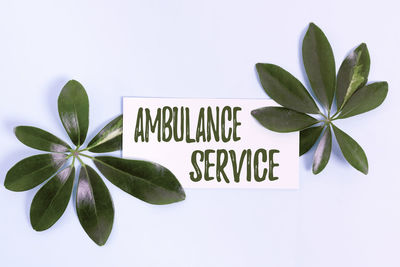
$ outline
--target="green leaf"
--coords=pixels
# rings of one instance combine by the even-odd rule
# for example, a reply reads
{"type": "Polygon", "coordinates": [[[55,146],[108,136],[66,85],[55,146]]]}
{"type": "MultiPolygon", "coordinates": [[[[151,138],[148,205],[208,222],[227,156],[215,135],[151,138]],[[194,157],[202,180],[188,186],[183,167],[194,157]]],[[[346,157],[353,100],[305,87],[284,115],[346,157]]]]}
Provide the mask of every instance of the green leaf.
{"type": "Polygon", "coordinates": [[[111,232],[114,218],[114,209],[112,200],[109,192],[106,186],[96,171],[89,166],[85,165],[81,167],[79,178],[76,199],[76,208],[79,220],[85,231],[94,242],[100,246],[105,244],[111,232]]]}
{"type": "Polygon", "coordinates": [[[368,172],[368,161],[365,153],[361,147],[357,142],[344,132],[332,124],[333,130],[340,148],[344,156],[349,163],[356,169],[365,174],[369,173],[368,172]]]}
{"type": "Polygon", "coordinates": [[[311,126],[314,124],[318,123],[318,120],[308,115],[289,109],[282,107],[264,107],[252,111],[251,113],[254,118],[266,128],[273,131],[278,132],[291,132],[295,131],[302,130],[311,126]]]}
{"type": "Polygon", "coordinates": [[[32,227],[37,231],[42,231],[47,229],[57,222],[57,220],[61,217],[68,205],[72,191],[74,181],[75,173],[74,167],[70,166],[61,171],[56,175],[39,190],[32,201],[30,212],[30,218],[32,227]]]}
{"type": "Polygon", "coordinates": [[[334,95],[336,83],[336,73],[334,56],[328,40],[322,30],[312,23],[311,22],[303,40],[302,53],[304,66],[311,86],[316,96],[322,104],[327,110],[330,110],[334,95]]]}
{"type": "Polygon", "coordinates": [[[120,115],[109,123],[89,142],[88,147],[90,152],[99,153],[110,152],[114,151],[121,150],[122,146],[122,133],[123,117],[124,116],[120,115]]]}
{"type": "Polygon", "coordinates": [[[97,167],[100,171],[108,180],[121,189],[131,195],[151,204],[168,204],[184,200],[185,198],[185,194],[181,185],[175,176],[166,168],[158,164],[146,161],[132,160],[118,158],[105,156],[95,157],[94,162],[97,167]]]}
{"type": "Polygon", "coordinates": [[[29,126],[17,126],[14,130],[17,139],[27,146],[40,150],[52,152],[57,152],[61,153],[66,152],[70,149],[70,146],[59,138],[48,132],[38,128],[29,126]]]}
{"type": "Polygon", "coordinates": [[[60,118],[64,127],[73,143],[77,146],[83,145],[87,134],[89,122],[89,102],[87,94],[83,86],[78,82],[74,80],[70,80],[63,88],[59,95],[58,102],[58,109],[60,118]]]}
{"type": "Polygon", "coordinates": [[[316,127],[311,127],[300,131],[300,152],[299,156],[303,155],[304,154],[310,150],[318,139],[323,129],[323,126],[318,126],[316,127]]]}
{"type": "Polygon", "coordinates": [[[320,173],[325,167],[327,164],[329,160],[331,152],[332,142],[332,138],[330,126],[328,125],[326,128],[324,133],[318,145],[314,155],[313,162],[313,173],[316,174],[320,173]]]}
{"type": "Polygon", "coordinates": [[[385,99],[388,92],[388,86],[387,82],[377,82],[368,85],[364,87],[357,90],[344,105],[343,109],[337,118],[340,119],[346,118],[360,114],[371,110],[379,106],[385,99]]]}
{"type": "Polygon", "coordinates": [[[337,89],[336,94],[337,108],[340,110],[343,106],[350,98],[355,91],[360,88],[364,86],[367,82],[370,66],[370,58],[369,54],[368,49],[364,42],[353,51],[347,56],[341,65],[338,73],[337,82],[337,89]]]}
{"type": "Polygon", "coordinates": [[[4,184],[6,188],[12,191],[23,191],[31,189],[42,183],[56,173],[59,168],[66,162],[66,157],[64,154],[60,154],[42,154],[29,157],[22,160],[15,164],[7,173],[4,184]]]}
{"type": "Polygon", "coordinates": [[[259,75],[260,81],[266,93],[275,101],[285,107],[295,110],[299,112],[315,114],[319,113],[319,109],[309,93],[299,80],[298,80],[287,71],[276,65],[257,63],[256,68],[259,75]]]}

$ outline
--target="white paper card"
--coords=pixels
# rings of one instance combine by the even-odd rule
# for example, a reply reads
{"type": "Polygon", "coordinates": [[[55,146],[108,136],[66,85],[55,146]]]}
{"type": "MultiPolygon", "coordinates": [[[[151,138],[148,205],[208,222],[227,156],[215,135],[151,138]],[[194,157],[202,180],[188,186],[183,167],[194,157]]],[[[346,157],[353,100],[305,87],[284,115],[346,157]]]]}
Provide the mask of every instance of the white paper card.
{"type": "Polygon", "coordinates": [[[251,116],[251,111],[258,108],[277,105],[274,101],[262,99],[193,99],[171,98],[143,98],[123,97],[123,157],[126,158],[152,161],[162,165],[170,170],[179,180],[184,188],[268,188],[291,189],[298,188],[299,142],[299,133],[275,133],[265,128],[251,116]]]}

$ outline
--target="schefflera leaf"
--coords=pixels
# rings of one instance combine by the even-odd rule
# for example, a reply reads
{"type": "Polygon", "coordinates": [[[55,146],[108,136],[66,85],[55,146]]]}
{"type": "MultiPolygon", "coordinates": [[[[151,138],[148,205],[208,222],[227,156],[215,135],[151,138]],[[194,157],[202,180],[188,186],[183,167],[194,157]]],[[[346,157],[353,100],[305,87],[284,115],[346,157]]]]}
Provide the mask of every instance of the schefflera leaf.
{"type": "Polygon", "coordinates": [[[157,205],[168,204],[181,201],[185,199],[185,193],[181,185],[175,176],[166,168],[158,164],[150,162],[138,160],[130,160],[107,156],[99,156],[94,158],[94,163],[103,175],[112,183],[127,193],[148,203],[157,205]]]}
{"type": "Polygon", "coordinates": [[[28,126],[17,126],[14,130],[16,136],[19,141],[28,146],[35,149],[51,152],[61,153],[66,152],[71,149],[69,145],[57,137],[50,133],[39,128],[28,126]]]}
{"type": "Polygon", "coordinates": [[[252,111],[251,113],[254,118],[262,125],[266,128],[273,131],[278,132],[291,132],[295,131],[302,130],[313,125],[314,124],[318,123],[318,120],[306,114],[295,111],[287,108],[281,107],[264,107],[252,111]]]}
{"type": "Polygon", "coordinates": [[[376,82],[363,87],[357,90],[344,105],[343,109],[337,118],[340,119],[346,118],[367,112],[379,106],[383,102],[387,95],[388,91],[388,86],[387,82],[376,82]]]}
{"type": "Polygon", "coordinates": [[[365,43],[363,43],[360,45],[346,57],[340,67],[337,78],[337,85],[336,94],[337,108],[340,110],[343,106],[350,98],[356,90],[362,87],[367,83],[370,67],[370,58],[369,54],[368,49],[365,43]]]}
{"type": "Polygon", "coordinates": [[[257,63],[256,66],[262,87],[270,97],[282,106],[304,113],[316,114],[319,113],[319,109],[309,93],[299,80],[298,80],[291,74],[279,66],[272,64],[257,63]]]}
{"type": "Polygon", "coordinates": [[[299,156],[303,155],[304,154],[310,150],[316,142],[321,134],[324,127],[322,126],[319,126],[315,127],[311,127],[300,131],[300,145],[299,156]]]}
{"type": "Polygon", "coordinates": [[[87,94],[83,86],[79,82],[74,80],[70,80],[63,88],[58,98],[58,110],[61,121],[71,140],[77,147],[83,144],[86,138],[87,133],[89,124],[89,102],[87,94]]]}
{"type": "Polygon", "coordinates": [[[304,66],[313,91],[318,99],[327,110],[330,110],[335,91],[336,81],[336,75],[335,62],[333,52],[329,42],[327,38],[320,28],[311,22],[303,40],[302,49],[302,54],[304,66]]]}
{"type": "Polygon", "coordinates": [[[76,208],[79,220],[86,233],[94,242],[100,246],[105,244],[111,232],[114,218],[114,209],[112,199],[106,186],[95,170],[89,166],[83,165],[80,171],[76,196],[76,208]]]}
{"type": "Polygon", "coordinates": [[[121,150],[122,146],[122,136],[123,116],[121,115],[114,119],[109,123],[90,141],[88,145],[88,149],[90,152],[99,153],[111,152],[121,150]]]}
{"type": "Polygon", "coordinates": [[[58,169],[62,167],[65,163],[67,159],[64,154],[55,153],[53,154],[41,154],[32,156],[24,159],[15,164],[11,169],[7,172],[4,184],[6,188],[12,191],[25,191],[33,188],[42,183],[56,173],[58,169]]]}
{"type": "Polygon", "coordinates": [[[67,207],[71,196],[75,174],[75,167],[69,166],[58,173],[37,192],[32,202],[30,212],[30,218],[32,227],[37,231],[42,231],[47,229],[57,222],[57,221],[62,215],[67,207]]]}
{"type": "Polygon", "coordinates": [[[344,132],[332,124],[333,129],[336,139],[343,154],[347,161],[356,169],[365,174],[368,174],[368,161],[365,153],[359,144],[352,138],[344,132]]]}
{"type": "Polygon", "coordinates": [[[317,174],[321,172],[326,166],[329,160],[331,152],[332,144],[332,138],[330,126],[328,125],[326,128],[324,133],[316,149],[313,160],[313,165],[312,169],[314,174],[317,174]]]}

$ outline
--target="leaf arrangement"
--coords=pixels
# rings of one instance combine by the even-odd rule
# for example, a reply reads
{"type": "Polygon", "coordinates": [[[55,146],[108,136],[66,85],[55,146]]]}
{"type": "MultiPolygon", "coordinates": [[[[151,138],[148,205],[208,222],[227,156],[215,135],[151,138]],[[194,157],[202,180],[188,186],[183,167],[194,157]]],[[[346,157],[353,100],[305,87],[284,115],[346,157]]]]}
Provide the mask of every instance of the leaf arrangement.
{"type": "Polygon", "coordinates": [[[260,63],[255,64],[261,84],[267,94],[283,107],[266,107],[258,109],[252,111],[252,115],[267,129],[278,132],[287,132],[300,131],[300,156],[310,150],[319,139],[314,155],[312,170],[314,174],[320,173],[326,166],[330,158],[332,143],[332,130],[346,160],[356,169],[365,174],[368,174],[368,161],[365,153],[359,144],[347,134],[334,125],[333,121],[350,117],[369,111],[379,106],[385,100],[388,90],[388,82],[375,82],[367,85],[368,76],[370,67],[370,57],[366,44],[361,44],[356,48],[345,58],[336,76],[335,61],[331,46],[325,34],[315,24],[311,23],[303,39],[302,52],[304,66],[313,92],[323,109],[319,109],[313,98],[299,80],[277,65],[260,63]],[[306,114],[320,114],[321,120],[306,114]]]}
{"type": "Polygon", "coordinates": [[[48,180],[33,198],[30,211],[30,219],[32,227],[39,232],[51,227],[63,214],[70,200],[75,182],[75,163],[79,162],[81,166],[77,181],[76,198],[76,210],[80,223],[85,231],[94,242],[99,245],[105,244],[111,232],[114,218],[114,209],[111,196],[103,180],[95,170],[82,161],[82,156],[91,159],[100,172],[112,183],[124,191],[139,199],[151,204],[168,204],[184,200],[186,196],[181,185],[174,175],[166,168],[158,164],[145,161],[131,160],[108,156],[90,156],[87,152],[100,153],[116,151],[121,149],[122,139],[122,114],[108,124],[89,142],[87,146],[83,147],[89,127],[89,101],[86,91],[78,81],[71,80],[63,88],[58,99],[58,110],[61,121],[75,148],[48,132],[41,129],[29,126],[20,126],[15,128],[15,135],[24,144],[35,149],[50,152],[25,158],[13,166],[8,172],[4,183],[6,188],[13,191],[23,191],[31,189],[48,180]]]}

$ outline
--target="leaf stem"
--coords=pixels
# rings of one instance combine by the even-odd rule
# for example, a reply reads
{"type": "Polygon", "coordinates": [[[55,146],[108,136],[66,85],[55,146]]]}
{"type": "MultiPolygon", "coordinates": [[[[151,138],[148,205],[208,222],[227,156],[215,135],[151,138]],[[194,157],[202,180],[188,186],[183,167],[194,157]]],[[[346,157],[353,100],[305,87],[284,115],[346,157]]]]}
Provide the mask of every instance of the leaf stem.
{"type": "Polygon", "coordinates": [[[338,109],[340,110],[337,110],[335,114],[332,116],[332,120],[337,118],[334,117],[337,116],[340,112],[342,110],[338,109]]]}
{"type": "Polygon", "coordinates": [[[93,160],[95,159],[95,158],[85,154],[79,153],[79,155],[89,158],[93,160]]]}
{"type": "Polygon", "coordinates": [[[329,119],[328,118],[326,115],[319,111],[320,116],[321,114],[325,119],[329,119]]]}
{"type": "MultiPolygon", "coordinates": [[[[81,164],[82,166],[86,166],[86,164],[81,160],[79,156],[76,156],[76,157],[81,164]]],[[[75,159],[75,156],[74,157],[75,159]]]]}

